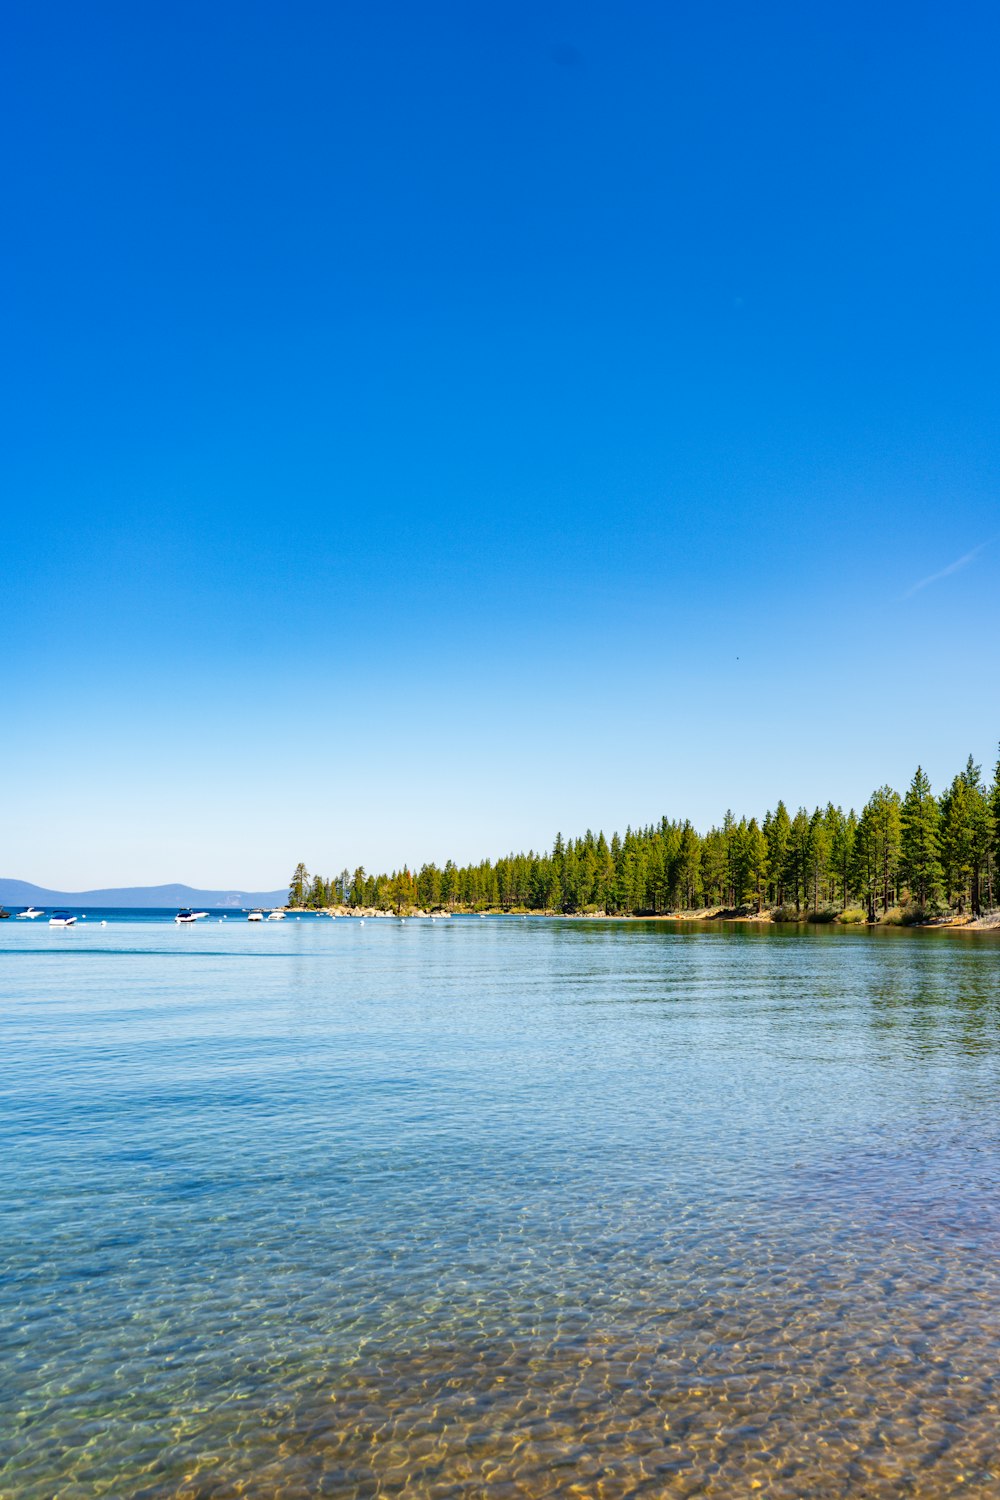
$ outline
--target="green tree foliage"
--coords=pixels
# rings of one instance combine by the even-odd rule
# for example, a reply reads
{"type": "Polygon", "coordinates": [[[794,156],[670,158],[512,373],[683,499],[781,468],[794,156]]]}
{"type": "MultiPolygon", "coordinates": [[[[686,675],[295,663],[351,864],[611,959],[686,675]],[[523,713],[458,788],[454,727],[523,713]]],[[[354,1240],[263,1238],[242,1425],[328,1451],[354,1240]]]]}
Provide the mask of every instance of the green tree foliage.
{"type": "Polygon", "coordinates": [[[941,800],[941,853],[948,903],[956,906],[961,915],[970,903],[973,867],[973,835],[970,790],[966,778],[960,774],[955,777],[941,800]]]}
{"type": "Polygon", "coordinates": [[[768,813],[764,821],[763,828],[768,846],[769,894],[774,904],[783,904],[786,898],[785,881],[791,837],[791,822],[784,802],[779,800],[774,813],[768,813]]]}
{"type": "Polygon", "coordinates": [[[292,906],[305,906],[310,882],[310,877],[304,864],[300,862],[296,867],[290,882],[288,904],[292,906]]]}
{"type": "Polygon", "coordinates": [[[800,807],[791,821],[789,838],[786,851],[784,884],[788,899],[794,900],[797,912],[801,910],[803,899],[807,890],[809,870],[810,836],[810,818],[804,807],[800,807]]]}
{"type": "Polygon", "coordinates": [[[766,886],[768,871],[768,847],[766,838],[762,830],[758,825],[756,818],[751,818],[748,828],[747,851],[749,873],[753,888],[755,909],[759,913],[762,908],[764,891],[766,886]]]}
{"type": "Polygon", "coordinates": [[[628,827],[623,835],[588,831],[578,839],[557,834],[550,852],[514,852],[461,867],[453,861],[371,875],[362,867],[326,880],[298,865],[288,893],[292,904],[337,904],[402,912],[409,909],[484,910],[658,914],[705,907],[753,909],[793,903],[800,912],[863,903],[873,921],[906,893],[923,908],[944,897],[959,910],[977,912],[1000,897],[1000,757],[988,786],[972,758],[938,800],[919,766],[904,799],[888,785],[877,788],[859,815],[830,804],[790,815],[782,800],[759,821],[727,811],[720,825],[699,834],[690,821],[664,818],[646,827],[628,827]]]}
{"type": "Polygon", "coordinates": [[[990,859],[995,830],[989,789],[983,785],[980,766],[976,765],[970,754],[963,776],[968,792],[971,874],[970,885],[970,903],[973,916],[978,916],[982,913],[983,887],[989,884],[990,859]]]}
{"type": "Polygon", "coordinates": [[[828,818],[832,808],[823,813],[817,808],[810,818],[806,854],[807,892],[811,894],[812,909],[820,908],[821,897],[825,897],[831,845],[831,835],[828,818]]]}
{"type": "Polygon", "coordinates": [[[875,852],[882,910],[886,911],[896,898],[901,838],[901,801],[898,793],[888,786],[883,786],[874,793],[866,809],[871,811],[875,842],[875,852]]]}
{"type": "Polygon", "coordinates": [[[827,818],[830,835],[830,861],[831,902],[839,901],[842,909],[846,909],[851,891],[851,873],[854,865],[857,818],[853,808],[845,817],[841,808],[828,808],[827,818]]]}
{"type": "Polygon", "coordinates": [[[858,822],[853,848],[853,859],[850,875],[852,889],[866,905],[869,921],[875,921],[879,869],[874,815],[870,802],[864,808],[858,822]]]}
{"type": "Polygon", "coordinates": [[[900,872],[911,894],[922,908],[939,897],[942,882],[942,872],[940,862],[940,813],[925,772],[918,766],[902,804],[901,815],[900,872]]]}

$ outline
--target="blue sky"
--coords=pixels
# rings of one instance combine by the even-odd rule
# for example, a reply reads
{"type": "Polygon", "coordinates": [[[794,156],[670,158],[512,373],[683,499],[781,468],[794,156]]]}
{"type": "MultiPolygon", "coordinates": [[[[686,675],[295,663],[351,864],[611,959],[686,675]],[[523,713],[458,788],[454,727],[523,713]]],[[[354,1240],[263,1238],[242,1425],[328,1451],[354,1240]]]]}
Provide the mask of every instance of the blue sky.
{"type": "Polygon", "coordinates": [[[991,765],[1000,728],[998,368],[996,13],[986,5],[615,5],[43,4],[9,15],[2,73],[6,216],[0,445],[2,687],[0,873],[67,888],[124,881],[277,886],[299,858],[326,872],[549,845],[553,835],[687,814],[700,824],[785,801],[861,803],[882,780],[905,784],[919,758],[939,786],[972,752],[991,765]]]}

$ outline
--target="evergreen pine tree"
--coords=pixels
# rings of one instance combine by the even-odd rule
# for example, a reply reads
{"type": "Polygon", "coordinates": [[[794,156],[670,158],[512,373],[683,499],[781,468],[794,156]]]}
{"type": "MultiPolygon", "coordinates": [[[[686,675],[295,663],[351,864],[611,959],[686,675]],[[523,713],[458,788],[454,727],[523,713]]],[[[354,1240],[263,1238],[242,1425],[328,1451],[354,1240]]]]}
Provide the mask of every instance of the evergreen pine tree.
{"type": "Polygon", "coordinates": [[[801,910],[802,900],[807,894],[806,888],[810,831],[810,819],[804,808],[800,807],[791,822],[789,839],[786,852],[785,871],[785,887],[794,899],[797,913],[801,910]]]}
{"type": "Polygon", "coordinates": [[[678,863],[677,883],[682,906],[690,911],[701,898],[701,842],[689,821],[684,823],[681,833],[678,863]]]}
{"type": "Polygon", "coordinates": [[[755,897],[755,908],[758,915],[762,909],[763,893],[766,886],[768,870],[768,847],[766,837],[753,817],[748,826],[748,854],[749,870],[753,885],[755,897]]]}
{"type": "Polygon", "coordinates": [[[971,868],[970,895],[972,915],[978,917],[982,912],[982,891],[984,874],[988,869],[994,834],[994,823],[989,790],[983,786],[981,778],[981,767],[974,762],[970,753],[963,776],[969,795],[968,800],[971,868]]]}
{"type": "Polygon", "coordinates": [[[989,801],[993,832],[989,858],[990,878],[989,904],[993,907],[1000,905],[1000,757],[999,755],[994,770],[993,780],[989,793],[989,801]]]}
{"type": "Polygon", "coordinates": [[[949,904],[957,906],[959,914],[963,914],[970,896],[973,862],[973,832],[970,814],[970,794],[967,780],[961,775],[957,775],[942,800],[941,837],[941,855],[949,904]]]}
{"type": "Polygon", "coordinates": [[[817,807],[810,818],[807,851],[807,861],[813,911],[819,910],[821,889],[826,879],[830,853],[830,835],[825,814],[817,807]]]}
{"type": "Polygon", "coordinates": [[[768,867],[773,885],[773,899],[779,905],[785,901],[785,883],[788,858],[788,851],[791,835],[791,822],[784,802],[779,800],[773,816],[769,815],[770,823],[768,834],[768,867]]]}
{"type": "Polygon", "coordinates": [[[858,822],[853,843],[853,865],[851,879],[854,887],[865,902],[869,921],[874,923],[876,914],[875,910],[879,885],[879,863],[875,813],[871,800],[863,810],[858,822]]]}
{"type": "Polygon", "coordinates": [[[926,773],[918,766],[901,807],[900,876],[909,888],[911,897],[924,907],[938,896],[943,881],[939,855],[940,841],[940,813],[926,773]]]}
{"type": "Polygon", "coordinates": [[[886,785],[877,790],[870,801],[873,811],[877,855],[881,885],[881,900],[883,913],[887,910],[893,899],[898,878],[900,839],[901,835],[900,814],[900,798],[895,790],[886,785]]]}
{"type": "Polygon", "coordinates": [[[288,905],[295,907],[301,907],[305,905],[309,889],[309,875],[304,864],[300,862],[296,867],[290,883],[288,905]]]}

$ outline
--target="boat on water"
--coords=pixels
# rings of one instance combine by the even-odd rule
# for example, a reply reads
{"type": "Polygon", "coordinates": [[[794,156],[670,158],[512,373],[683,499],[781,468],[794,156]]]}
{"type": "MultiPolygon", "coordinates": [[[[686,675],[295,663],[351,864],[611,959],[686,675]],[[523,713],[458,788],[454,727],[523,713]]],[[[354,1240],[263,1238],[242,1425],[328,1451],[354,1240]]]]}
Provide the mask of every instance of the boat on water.
{"type": "Polygon", "coordinates": [[[0,920],[10,919],[11,914],[5,907],[0,906],[0,920]]]}
{"type": "Polygon", "coordinates": [[[180,924],[194,923],[197,919],[197,915],[189,909],[180,909],[174,919],[175,923],[180,924]]]}
{"type": "Polygon", "coordinates": [[[263,909],[254,909],[249,912],[247,918],[248,922],[261,922],[265,920],[263,909]]]}
{"type": "Polygon", "coordinates": [[[66,911],[54,911],[49,920],[49,925],[56,927],[68,927],[74,925],[77,920],[75,915],[66,911]]]}
{"type": "Polygon", "coordinates": [[[268,921],[277,921],[284,920],[286,915],[285,911],[282,909],[272,909],[268,914],[268,921]]]}
{"type": "Polygon", "coordinates": [[[31,906],[16,914],[18,919],[34,920],[45,914],[42,908],[40,909],[31,906]]]}

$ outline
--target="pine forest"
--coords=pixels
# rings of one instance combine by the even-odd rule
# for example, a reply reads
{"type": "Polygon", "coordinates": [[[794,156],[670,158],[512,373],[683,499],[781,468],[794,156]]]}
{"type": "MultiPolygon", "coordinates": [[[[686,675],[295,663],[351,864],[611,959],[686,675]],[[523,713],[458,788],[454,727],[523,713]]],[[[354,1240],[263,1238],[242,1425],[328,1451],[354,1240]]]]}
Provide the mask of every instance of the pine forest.
{"type": "Polygon", "coordinates": [[[727,812],[720,825],[700,834],[689,821],[668,819],[607,838],[603,832],[567,839],[557,834],[550,852],[513,853],[472,865],[434,864],[377,874],[358,868],[328,879],[311,875],[300,863],[288,890],[290,906],[405,912],[409,910],[543,912],[560,914],[655,915],[712,909],[743,913],[768,912],[776,919],[921,922],[948,913],[976,917],[1000,904],[1000,758],[988,782],[972,758],[938,795],[919,766],[903,796],[887,784],[875,790],[860,813],[831,804],[790,812],[782,800],[760,820],[727,812]]]}

